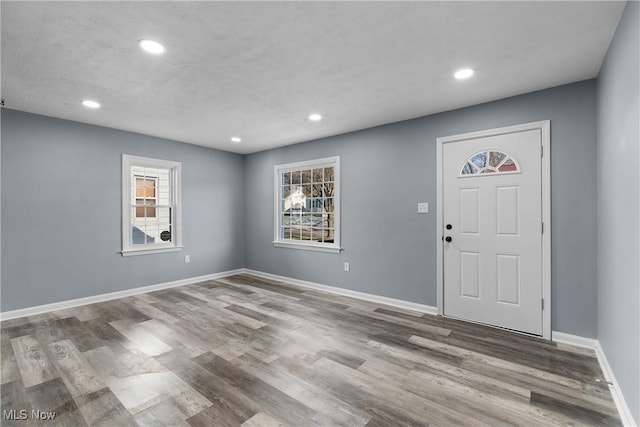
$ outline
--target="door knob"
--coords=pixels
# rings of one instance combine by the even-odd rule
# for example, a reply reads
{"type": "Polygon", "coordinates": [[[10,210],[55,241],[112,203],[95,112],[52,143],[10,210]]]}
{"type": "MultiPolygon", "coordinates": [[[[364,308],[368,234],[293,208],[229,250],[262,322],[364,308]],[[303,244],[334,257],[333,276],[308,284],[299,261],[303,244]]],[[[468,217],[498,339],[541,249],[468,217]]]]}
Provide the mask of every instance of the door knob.
{"type": "Polygon", "coordinates": [[[452,241],[452,237],[448,236],[446,236],[445,239],[446,242],[450,242],[452,241]]]}
{"type": "Polygon", "coordinates": [[[452,229],[452,225],[451,224],[447,224],[446,227],[446,229],[450,230],[452,229]]]}

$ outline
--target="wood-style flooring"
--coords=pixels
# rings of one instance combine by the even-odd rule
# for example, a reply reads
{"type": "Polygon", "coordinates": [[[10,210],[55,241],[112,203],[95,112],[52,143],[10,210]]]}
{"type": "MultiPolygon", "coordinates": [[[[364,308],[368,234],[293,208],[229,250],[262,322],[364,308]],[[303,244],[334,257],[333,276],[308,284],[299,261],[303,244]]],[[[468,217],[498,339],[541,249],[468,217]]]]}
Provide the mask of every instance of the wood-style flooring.
{"type": "Polygon", "coordinates": [[[301,288],[248,275],[236,276],[2,322],[1,359],[2,425],[28,426],[32,425],[251,426],[382,426],[621,425],[616,409],[593,352],[491,328],[301,288]]]}

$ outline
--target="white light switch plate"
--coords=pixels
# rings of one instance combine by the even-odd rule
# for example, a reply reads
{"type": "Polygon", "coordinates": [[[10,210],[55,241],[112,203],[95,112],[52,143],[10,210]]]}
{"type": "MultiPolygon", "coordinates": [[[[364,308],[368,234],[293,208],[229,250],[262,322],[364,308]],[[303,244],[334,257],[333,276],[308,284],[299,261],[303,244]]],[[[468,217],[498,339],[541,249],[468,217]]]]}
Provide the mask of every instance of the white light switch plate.
{"type": "Polygon", "coordinates": [[[420,202],[419,204],[418,202],[418,213],[427,213],[429,212],[429,208],[428,203],[424,202],[420,202]]]}

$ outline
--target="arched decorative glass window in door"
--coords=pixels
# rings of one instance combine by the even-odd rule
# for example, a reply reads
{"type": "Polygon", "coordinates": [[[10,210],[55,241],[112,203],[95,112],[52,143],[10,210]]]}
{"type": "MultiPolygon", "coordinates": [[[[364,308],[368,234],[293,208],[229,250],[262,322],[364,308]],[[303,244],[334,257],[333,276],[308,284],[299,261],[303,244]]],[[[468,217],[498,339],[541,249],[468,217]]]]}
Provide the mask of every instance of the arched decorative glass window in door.
{"type": "Polygon", "coordinates": [[[460,171],[460,177],[464,177],[487,174],[505,174],[520,173],[520,168],[515,159],[508,154],[498,150],[491,149],[475,153],[465,161],[460,171]]]}

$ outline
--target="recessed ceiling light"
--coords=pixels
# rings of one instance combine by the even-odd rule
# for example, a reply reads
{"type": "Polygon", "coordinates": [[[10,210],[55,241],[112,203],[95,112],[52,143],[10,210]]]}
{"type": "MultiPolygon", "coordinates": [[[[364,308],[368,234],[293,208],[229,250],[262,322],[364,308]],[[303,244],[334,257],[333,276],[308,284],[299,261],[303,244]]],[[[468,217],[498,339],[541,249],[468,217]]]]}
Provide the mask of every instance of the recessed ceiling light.
{"type": "Polygon", "coordinates": [[[235,143],[239,143],[243,140],[241,138],[237,137],[233,137],[232,136],[231,141],[235,143]]]}
{"type": "Polygon", "coordinates": [[[83,100],[82,103],[85,107],[95,109],[100,108],[100,104],[98,102],[90,100],[83,100]]]}
{"type": "Polygon", "coordinates": [[[144,50],[150,53],[155,54],[161,54],[165,52],[165,47],[159,43],[151,40],[140,40],[139,43],[140,47],[144,50]]]}
{"type": "Polygon", "coordinates": [[[457,79],[466,79],[470,77],[474,74],[474,70],[472,69],[467,68],[465,69],[461,69],[455,72],[454,77],[457,79]]]}
{"type": "Polygon", "coordinates": [[[308,116],[308,119],[312,121],[318,121],[322,120],[322,116],[319,114],[312,114],[308,116]]]}

